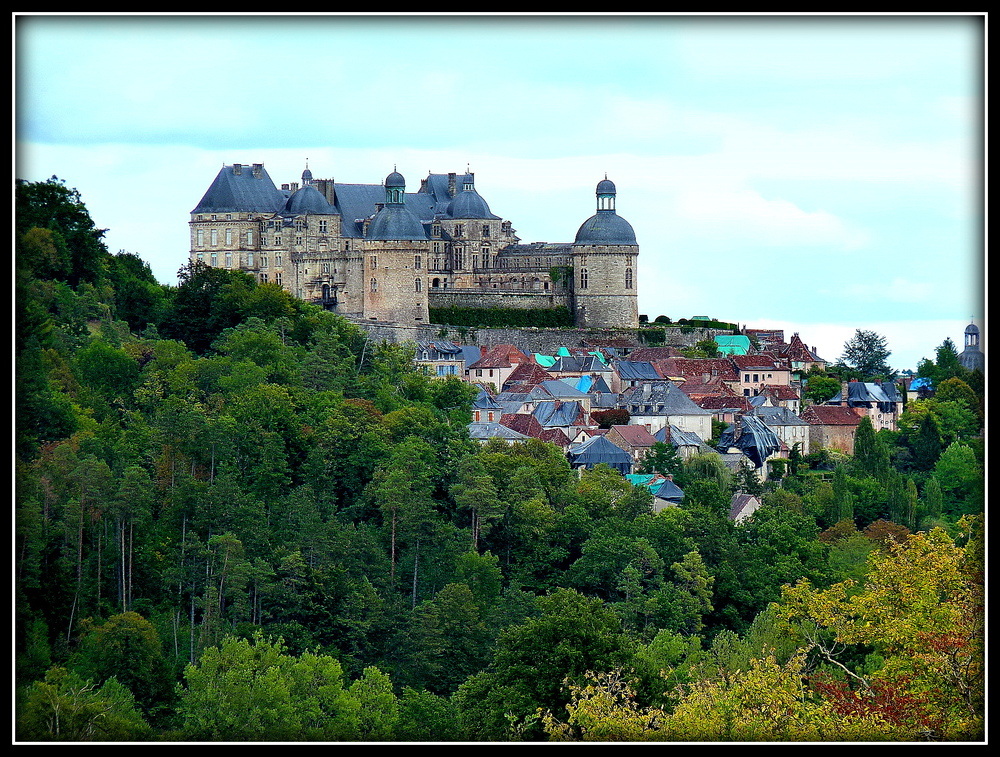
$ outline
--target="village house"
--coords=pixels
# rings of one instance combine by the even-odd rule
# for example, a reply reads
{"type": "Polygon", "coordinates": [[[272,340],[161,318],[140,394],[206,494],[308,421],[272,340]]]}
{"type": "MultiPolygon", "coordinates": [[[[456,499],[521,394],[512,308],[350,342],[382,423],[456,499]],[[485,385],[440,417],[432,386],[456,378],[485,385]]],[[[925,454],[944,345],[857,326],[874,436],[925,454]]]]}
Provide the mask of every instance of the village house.
{"type": "Polygon", "coordinates": [[[806,408],[799,417],[809,424],[810,448],[814,451],[821,449],[835,450],[853,456],[855,435],[862,416],[851,408],[838,405],[816,405],[806,408]]]}
{"type": "Polygon", "coordinates": [[[703,439],[711,438],[711,425],[712,413],[699,407],[674,384],[668,381],[655,383],[647,382],[622,393],[621,404],[630,414],[631,423],[645,425],[651,434],[669,425],[674,425],[683,430],[693,432],[703,439]]]}

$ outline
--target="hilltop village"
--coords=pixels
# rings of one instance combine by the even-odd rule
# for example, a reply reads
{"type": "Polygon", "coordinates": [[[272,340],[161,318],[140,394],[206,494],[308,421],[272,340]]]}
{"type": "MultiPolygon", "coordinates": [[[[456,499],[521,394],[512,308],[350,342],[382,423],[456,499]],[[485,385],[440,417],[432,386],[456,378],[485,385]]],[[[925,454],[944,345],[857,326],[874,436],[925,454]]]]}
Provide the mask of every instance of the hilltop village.
{"type": "MultiPolygon", "coordinates": [[[[720,355],[712,358],[689,358],[678,347],[627,347],[605,345],[574,349],[560,348],[554,355],[528,354],[510,344],[483,349],[439,341],[418,344],[416,362],[433,376],[458,375],[479,388],[469,435],[478,441],[501,439],[509,443],[534,438],[558,445],[577,469],[607,464],[634,483],[651,489],[658,508],[681,502],[684,493],[665,475],[635,473],[657,443],[669,445],[682,460],[706,452],[718,451],[734,474],[744,465],[765,481],[776,460],[786,461],[790,455],[807,456],[814,447],[852,454],[854,436],[863,417],[868,417],[876,429],[894,429],[905,400],[894,382],[850,382],[824,402],[817,404],[803,399],[803,376],[812,369],[824,369],[827,362],[806,346],[797,333],[786,343],[781,331],[750,330],[740,337],[720,337],[720,355]],[[749,355],[752,342],[761,346],[749,355]]],[[[733,518],[748,516],[756,503],[735,495],[733,518]]]]}

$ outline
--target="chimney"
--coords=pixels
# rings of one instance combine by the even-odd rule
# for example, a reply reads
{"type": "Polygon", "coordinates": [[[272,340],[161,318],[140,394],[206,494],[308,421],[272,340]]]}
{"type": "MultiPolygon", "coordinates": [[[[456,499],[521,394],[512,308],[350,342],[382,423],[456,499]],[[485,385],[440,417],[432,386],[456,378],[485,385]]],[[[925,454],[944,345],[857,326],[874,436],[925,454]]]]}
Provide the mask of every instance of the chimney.
{"type": "Polygon", "coordinates": [[[448,173],[448,191],[449,197],[454,197],[456,193],[456,173],[448,173]]]}
{"type": "Polygon", "coordinates": [[[255,163],[252,167],[252,171],[254,178],[260,178],[263,170],[263,163],[255,163]]]}
{"type": "Polygon", "coordinates": [[[292,182],[290,185],[290,189],[293,193],[299,189],[299,185],[298,182],[292,182]]]}
{"type": "Polygon", "coordinates": [[[234,175],[241,175],[242,171],[242,166],[240,163],[237,163],[233,164],[233,171],[234,175]]]}

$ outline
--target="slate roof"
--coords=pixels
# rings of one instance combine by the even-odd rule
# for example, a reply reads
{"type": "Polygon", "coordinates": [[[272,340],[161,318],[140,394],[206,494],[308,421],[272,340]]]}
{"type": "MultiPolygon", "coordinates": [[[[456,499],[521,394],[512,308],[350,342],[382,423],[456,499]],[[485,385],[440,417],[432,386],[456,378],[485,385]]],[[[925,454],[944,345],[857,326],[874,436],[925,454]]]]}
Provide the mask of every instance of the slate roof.
{"type": "Polygon", "coordinates": [[[582,425],[584,415],[583,407],[577,402],[568,402],[550,401],[548,402],[539,402],[533,411],[533,415],[543,427],[567,427],[582,425]]]}
{"type": "Polygon", "coordinates": [[[547,392],[553,397],[559,399],[579,400],[587,397],[586,392],[581,391],[565,381],[557,379],[552,379],[540,382],[539,387],[547,392]]]}
{"type": "Polygon", "coordinates": [[[763,422],[769,426],[780,426],[807,425],[809,424],[786,407],[760,407],[753,410],[753,415],[760,418],[763,422]]]}
{"type": "Polygon", "coordinates": [[[269,214],[277,213],[285,204],[286,194],[277,189],[261,163],[256,166],[234,164],[229,166],[223,166],[199,203],[191,212],[195,213],[250,212],[269,214]]]}
{"type": "Polygon", "coordinates": [[[711,415],[710,411],[702,409],[689,398],[672,382],[661,382],[634,387],[622,393],[621,404],[633,415],[711,415]]]}
{"type": "MultiPolygon", "coordinates": [[[[869,407],[873,405],[878,405],[882,412],[892,412],[894,403],[903,401],[894,382],[884,382],[880,383],[851,381],[847,383],[847,397],[846,406],[851,407],[869,407]]],[[[826,402],[830,405],[837,405],[845,403],[842,391],[826,402]]]]}
{"type": "Polygon", "coordinates": [[[474,440],[486,440],[492,438],[499,438],[509,440],[523,441],[529,437],[519,433],[497,422],[475,422],[468,425],[470,438],[474,440]]]}
{"type": "Polygon", "coordinates": [[[653,381],[660,380],[661,376],[650,362],[644,361],[618,360],[613,363],[613,367],[615,371],[622,380],[633,381],[653,381]]]}

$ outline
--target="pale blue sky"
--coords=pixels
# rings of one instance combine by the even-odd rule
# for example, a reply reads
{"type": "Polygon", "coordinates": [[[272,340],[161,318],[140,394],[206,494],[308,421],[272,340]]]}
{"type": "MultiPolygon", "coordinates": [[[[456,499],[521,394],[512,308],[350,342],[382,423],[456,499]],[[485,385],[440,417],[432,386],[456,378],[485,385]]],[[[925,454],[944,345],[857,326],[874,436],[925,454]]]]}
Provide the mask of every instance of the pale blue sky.
{"type": "Polygon", "coordinates": [[[888,337],[893,367],[912,368],[948,336],[959,346],[970,315],[983,325],[983,16],[740,16],[477,16],[24,16],[16,17],[16,177],[39,181],[55,174],[79,190],[112,249],[141,254],[165,284],[187,260],[187,216],[223,164],[263,162],[276,183],[297,181],[307,160],[314,175],[352,183],[377,183],[396,166],[413,188],[427,172],[475,171],[478,188],[496,214],[510,219],[524,241],[568,242],[595,207],[594,188],[606,173],[618,185],[618,213],[633,223],[640,246],[640,312],[677,318],[700,314],[798,333],[828,359],[836,359],[855,328],[875,329],[888,337]]]}

